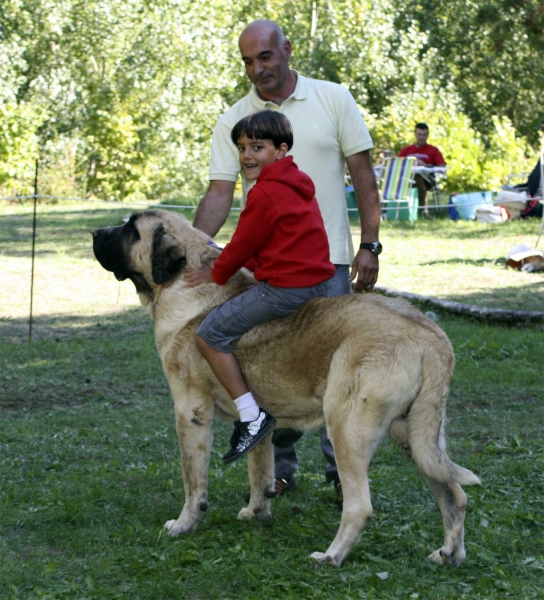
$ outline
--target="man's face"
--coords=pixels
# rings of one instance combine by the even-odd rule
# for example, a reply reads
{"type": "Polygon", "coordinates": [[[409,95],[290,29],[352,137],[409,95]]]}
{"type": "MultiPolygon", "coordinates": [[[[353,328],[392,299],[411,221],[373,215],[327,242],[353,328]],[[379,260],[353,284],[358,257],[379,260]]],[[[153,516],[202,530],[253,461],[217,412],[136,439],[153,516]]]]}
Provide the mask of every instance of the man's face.
{"type": "Polygon", "coordinates": [[[423,146],[426,144],[429,133],[429,129],[422,129],[416,128],[415,130],[416,142],[418,146],[423,146]]]}
{"type": "Polygon", "coordinates": [[[239,47],[248,78],[265,97],[281,90],[286,83],[289,72],[289,61],[291,54],[291,45],[289,41],[279,44],[276,33],[272,30],[262,27],[246,31],[240,36],[239,47]]]}

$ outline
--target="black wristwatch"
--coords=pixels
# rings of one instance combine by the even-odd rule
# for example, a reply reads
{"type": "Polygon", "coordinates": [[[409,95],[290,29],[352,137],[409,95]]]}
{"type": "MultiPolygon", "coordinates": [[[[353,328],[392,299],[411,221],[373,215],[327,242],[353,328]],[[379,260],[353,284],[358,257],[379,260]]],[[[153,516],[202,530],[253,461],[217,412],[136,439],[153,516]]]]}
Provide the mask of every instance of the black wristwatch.
{"type": "Polygon", "coordinates": [[[378,241],[370,243],[361,243],[360,245],[360,249],[363,249],[371,251],[376,257],[381,253],[383,249],[382,244],[378,241]]]}

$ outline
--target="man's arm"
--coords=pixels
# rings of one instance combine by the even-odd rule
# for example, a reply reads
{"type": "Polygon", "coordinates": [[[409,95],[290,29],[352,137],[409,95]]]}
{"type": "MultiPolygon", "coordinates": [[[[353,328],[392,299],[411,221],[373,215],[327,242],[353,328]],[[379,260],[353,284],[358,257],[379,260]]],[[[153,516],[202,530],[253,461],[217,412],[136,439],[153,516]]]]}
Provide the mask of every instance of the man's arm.
{"type": "MultiPolygon", "coordinates": [[[[376,178],[371,163],[370,152],[366,150],[346,157],[348,167],[355,193],[361,225],[361,242],[369,243],[378,241],[380,219],[381,213],[379,195],[376,182],[376,178]]],[[[353,280],[357,275],[355,291],[371,291],[376,283],[378,276],[379,266],[378,259],[370,250],[358,250],[353,263],[351,275],[353,280]]]]}
{"type": "Polygon", "coordinates": [[[435,163],[430,166],[442,167],[446,166],[446,162],[439,148],[435,147],[435,154],[431,163],[435,163]]]}
{"type": "Polygon", "coordinates": [[[227,219],[233,201],[233,197],[235,182],[223,180],[212,180],[206,193],[199,205],[196,212],[194,220],[194,227],[206,233],[212,237],[215,236],[227,219]]]}

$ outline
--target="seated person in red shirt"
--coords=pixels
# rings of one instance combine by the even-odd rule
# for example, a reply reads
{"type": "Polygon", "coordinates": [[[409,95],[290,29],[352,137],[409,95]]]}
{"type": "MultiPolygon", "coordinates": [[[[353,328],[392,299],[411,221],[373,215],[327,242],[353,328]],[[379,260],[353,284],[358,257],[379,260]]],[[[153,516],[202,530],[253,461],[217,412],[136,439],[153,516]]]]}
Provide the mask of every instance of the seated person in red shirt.
{"type": "MultiPolygon", "coordinates": [[[[427,144],[427,140],[429,133],[429,129],[426,123],[418,123],[415,128],[416,144],[404,147],[399,154],[400,157],[414,156],[418,158],[418,165],[423,166],[445,166],[445,161],[439,149],[433,145],[427,144]]],[[[434,177],[432,173],[425,174],[416,174],[415,178],[415,182],[418,189],[418,199],[420,208],[423,207],[423,215],[429,217],[428,204],[428,199],[427,192],[434,186],[434,177]]]]}
{"type": "Polygon", "coordinates": [[[197,269],[188,269],[185,278],[191,286],[212,282],[222,285],[249,261],[259,284],[213,309],[206,317],[196,331],[197,347],[235,403],[240,419],[236,421],[230,449],[222,458],[227,464],[245,455],[273,430],[276,422],[272,415],[258,407],[230,345],[250,329],[267,321],[293,313],[311,298],[328,295],[330,284],[335,268],[329,259],[329,245],[312,180],[298,169],[291,156],[285,156],[294,143],[291,124],[285,115],[277,111],[263,110],[243,118],[232,128],[231,139],[239,150],[240,164],[248,180],[256,182],[248,194],[246,204],[230,243],[225,247],[211,269],[206,265],[197,269]]]}

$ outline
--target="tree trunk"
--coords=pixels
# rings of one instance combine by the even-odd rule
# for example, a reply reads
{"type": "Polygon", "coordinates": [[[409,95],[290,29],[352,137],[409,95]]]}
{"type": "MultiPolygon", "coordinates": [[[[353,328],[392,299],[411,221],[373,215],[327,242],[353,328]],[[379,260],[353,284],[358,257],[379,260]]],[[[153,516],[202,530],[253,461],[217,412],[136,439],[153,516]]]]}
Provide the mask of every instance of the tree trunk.
{"type": "Polygon", "coordinates": [[[486,308],[445,300],[420,295],[407,292],[398,291],[379,286],[373,290],[385,296],[398,297],[427,305],[455,314],[474,317],[484,321],[501,322],[513,324],[518,323],[544,323],[544,312],[540,311],[524,311],[490,308],[486,308]]]}

